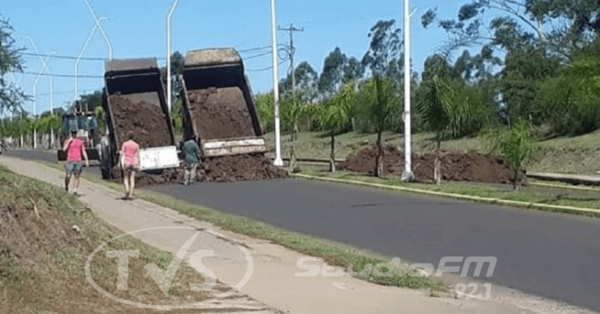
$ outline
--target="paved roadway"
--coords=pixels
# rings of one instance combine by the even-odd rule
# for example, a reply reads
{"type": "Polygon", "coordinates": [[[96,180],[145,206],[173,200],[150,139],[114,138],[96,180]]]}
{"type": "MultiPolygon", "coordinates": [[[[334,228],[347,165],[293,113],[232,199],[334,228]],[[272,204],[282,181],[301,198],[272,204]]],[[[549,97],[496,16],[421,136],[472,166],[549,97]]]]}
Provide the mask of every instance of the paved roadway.
{"type": "MultiPolygon", "coordinates": [[[[392,257],[396,256],[413,262],[438,264],[443,256],[496,256],[498,260],[493,278],[485,280],[504,286],[545,297],[600,311],[600,272],[598,266],[600,259],[600,220],[567,215],[507,208],[401,193],[326,183],[290,179],[282,180],[228,184],[201,184],[194,186],[158,186],[151,189],[198,204],[265,222],[272,225],[305,234],[349,244],[392,257]]],[[[24,152],[16,154],[24,158],[53,160],[54,156],[41,153],[24,152]]]]}

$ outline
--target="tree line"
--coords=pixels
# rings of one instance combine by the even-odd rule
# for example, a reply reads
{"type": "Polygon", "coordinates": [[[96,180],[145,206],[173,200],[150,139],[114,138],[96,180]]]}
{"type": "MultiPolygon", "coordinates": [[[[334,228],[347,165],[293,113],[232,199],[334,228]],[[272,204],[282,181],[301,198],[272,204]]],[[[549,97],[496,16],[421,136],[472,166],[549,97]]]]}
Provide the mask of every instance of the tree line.
{"type": "MultiPolygon", "coordinates": [[[[496,133],[489,130],[508,130],[540,139],[584,134],[600,129],[600,37],[600,6],[597,0],[471,0],[459,7],[457,17],[442,17],[434,7],[421,16],[423,28],[438,27],[448,34],[442,45],[426,58],[422,73],[411,73],[412,132],[430,132],[437,147],[445,140],[496,133]],[[526,133],[522,125],[528,125],[526,133]]],[[[300,131],[328,132],[332,138],[332,167],[335,135],[351,131],[376,134],[379,155],[375,173],[382,176],[381,161],[383,154],[380,138],[383,131],[403,132],[404,60],[400,30],[393,19],[376,23],[367,34],[371,45],[362,57],[347,56],[338,47],[326,56],[320,73],[307,62],[302,62],[280,83],[282,131],[290,134],[293,159],[295,134],[300,131]],[[294,98],[291,92],[292,74],[296,80],[294,98]]],[[[263,123],[270,132],[273,128],[273,95],[269,93],[258,95],[257,102],[263,123]]],[[[521,155],[530,155],[530,149],[521,149],[521,155]]]]}

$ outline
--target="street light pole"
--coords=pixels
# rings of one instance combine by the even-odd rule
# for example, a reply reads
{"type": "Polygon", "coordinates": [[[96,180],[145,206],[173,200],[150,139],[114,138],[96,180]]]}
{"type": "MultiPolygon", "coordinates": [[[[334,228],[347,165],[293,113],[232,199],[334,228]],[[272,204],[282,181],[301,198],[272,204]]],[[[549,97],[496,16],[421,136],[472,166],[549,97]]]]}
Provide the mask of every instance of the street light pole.
{"type": "MultiPolygon", "coordinates": [[[[33,98],[34,96],[33,105],[33,112],[34,122],[36,121],[37,117],[37,85],[46,67],[49,57],[48,55],[42,63],[42,67],[41,71],[37,75],[32,88],[33,90],[33,98]]],[[[33,145],[33,149],[37,149],[37,128],[34,123],[33,145]]]]}
{"type": "Polygon", "coordinates": [[[167,101],[169,113],[171,111],[172,103],[171,97],[172,93],[171,78],[171,19],[179,0],[175,0],[172,4],[167,16],[166,27],[167,25],[167,101]]]}
{"type": "Polygon", "coordinates": [[[91,14],[95,21],[96,25],[100,31],[106,43],[108,52],[108,59],[112,61],[112,45],[109,39],[100,22],[102,18],[98,18],[96,14],[88,0],[84,0],[91,14]]]}
{"type": "Polygon", "coordinates": [[[78,69],[79,63],[86,49],[94,34],[96,30],[99,26],[101,21],[106,20],[108,19],[102,16],[94,26],[81,50],[79,55],[75,62],[74,69],[74,80],[75,84],[74,89],[74,101],[78,99],[79,95],[78,84],[78,69]]]}
{"type": "Polygon", "coordinates": [[[276,158],[274,162],[274,165],[279,167],[283,166],[283,162],[281,156],[280,129],[279,104],[278,72],[278,63],[277,44],[276,13],[275,0],[271,0],[271,21],[272,43],[273,76],[274,102],[275,130],[276,152],[276,158]]]}
{"type": "Polygon", "coordinates": [[[405,43],[404,64],[404,78],[405,82],[404,103],[404,107],[405,141],[405,163],[404,161],[405,168],[402,177],[402,181],[414,181],[414,175],[412,171],[411,158],[411,130],[412,132],[411,123],[411,59],[410,55],[411,51],[410,44],[410,20],[413,13],[409,12],[410,8],[410,0],[404,0],[404,21],[405,35],[404,39],[405,43]]]}

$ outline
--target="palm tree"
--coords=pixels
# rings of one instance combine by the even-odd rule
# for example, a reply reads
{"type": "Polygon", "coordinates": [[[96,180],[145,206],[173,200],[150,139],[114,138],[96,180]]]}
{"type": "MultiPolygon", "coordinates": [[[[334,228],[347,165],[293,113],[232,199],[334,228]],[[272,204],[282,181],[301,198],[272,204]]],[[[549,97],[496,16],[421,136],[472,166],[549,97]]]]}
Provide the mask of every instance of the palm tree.
{"type": "Polygon", "coordinates": [[[382,133],[391,126],[400,109],[401,99],[401,93],[393,83],[391,78],[376,76],[365,83],[363,97],[366,97],[361,100],[361,109],[366,118],[374,127],[377,134],[377,155],[375,167],[375,175],[378,177],[384,177],[384,152],[382,140],[382,133]]]}
{"type": "Polygon", "coordinates": [[[325,107],[320,107],[320,112],[318,112],[318,118],[321,124],[330,134],[331,139],[330,166],[330,171],[335,173],[335,135],[346,127],[350,113],[354,105],[356,97],[355,94],[355,88],[354,83],[347,83],[342,89],[334,98],[329,101],[325,107]]]}

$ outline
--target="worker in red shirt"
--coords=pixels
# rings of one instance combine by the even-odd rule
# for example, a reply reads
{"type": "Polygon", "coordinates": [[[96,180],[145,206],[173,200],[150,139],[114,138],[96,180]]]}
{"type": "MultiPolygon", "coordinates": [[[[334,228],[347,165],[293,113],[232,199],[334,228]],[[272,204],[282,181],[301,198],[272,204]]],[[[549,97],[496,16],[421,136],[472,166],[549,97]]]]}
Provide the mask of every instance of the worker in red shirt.
{"type": "Polygon", "coordinates": [[[64,149],[67,153],[67,162],[65,166],[66,173],[65,180],[65,188],[68,193],[71,176],[75,176],[74,190],[74,194],[77,195],[77,191],[78,189],[83,166],[82,161],[82,156],[85,160],[86,167],[89,167],[89,163],[87,154],[86,154],[84,142],[80,139],[76,137],[77,131],[72,131],[69,139],[64,143],[64,149]]]}

